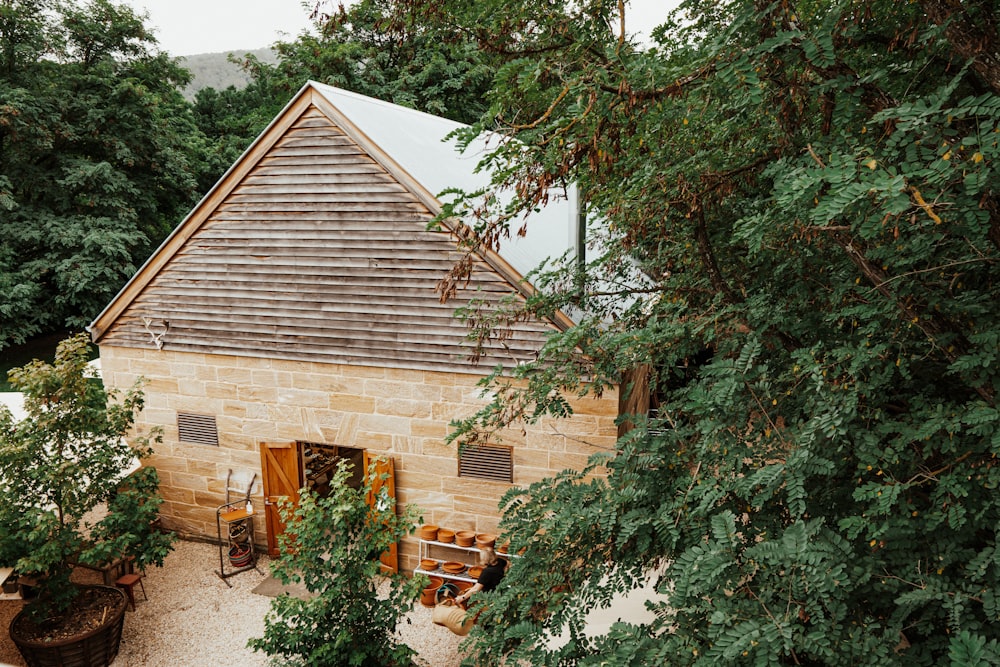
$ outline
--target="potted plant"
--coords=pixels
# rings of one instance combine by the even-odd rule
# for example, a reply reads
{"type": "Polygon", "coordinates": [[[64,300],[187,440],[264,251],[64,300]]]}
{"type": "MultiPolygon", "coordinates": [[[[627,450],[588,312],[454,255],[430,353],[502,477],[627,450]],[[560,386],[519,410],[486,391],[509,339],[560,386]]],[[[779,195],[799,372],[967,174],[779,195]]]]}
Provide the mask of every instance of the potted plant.
{"type": "Polygon", "coordinates": [[[139,568],[162,564],[175,536],[157,531],[154,524],[161,501],[155,468],[143,468],[128,476],[136,461],[151,453],[151,439],[160,437],[156,434],[125,439],[144,400],[138,383],[124,395],[107,392],[87,366],[89,342],[85,333],[60,342],[53,364],[37,361],[7,373],[11,386],[24,393],[26,417],[16,422],[8,411],[0,406],[0,527],[21,549],[14,567],[23,576],[34,578],[38,595],[10,624],[10,635],[29,664],[94,665],[109,664],[117,653],[125,609],[124,593],[108,586],[81,587],[70,582],[73,562],[97,567],[117,557],[131,558],[139,568]],[[106,502],[107,514],[99,520],[94,510],[106,502]]]}

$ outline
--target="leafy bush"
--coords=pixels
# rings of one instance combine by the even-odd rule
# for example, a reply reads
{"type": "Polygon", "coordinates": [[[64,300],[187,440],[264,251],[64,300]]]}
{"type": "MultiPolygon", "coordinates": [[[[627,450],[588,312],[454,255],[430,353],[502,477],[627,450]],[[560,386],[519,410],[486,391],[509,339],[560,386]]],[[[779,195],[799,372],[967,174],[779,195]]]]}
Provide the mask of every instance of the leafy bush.
{"type": "Polygon", "coordinates": [[[401,616],[409,610],[420,593],[424,577],[408,578],[401,574],[380,574],[380,554],[413,530],[419,519],[416,508],[409,507],[397,517],[395,503],[386,495],[371,507],[366,502],[375,468],[371,468],[365,488],[354,489],[347,485],[351,464],[341,460],[330,484],[330,496],[321,497],[303,488],[297,507],[286,503],[280,508],[286,531],[279,540],[283,556],[270,567],[283,584],[302,582],[310,594],[304,599],[285,595],[275,598],[265,620],[265,637],[251,639],[248,646],[284,660],[282,664],[339,667],[347,664],[360,667],[402,667],[412,664],[413,650],[393,637],[401,616]]]}

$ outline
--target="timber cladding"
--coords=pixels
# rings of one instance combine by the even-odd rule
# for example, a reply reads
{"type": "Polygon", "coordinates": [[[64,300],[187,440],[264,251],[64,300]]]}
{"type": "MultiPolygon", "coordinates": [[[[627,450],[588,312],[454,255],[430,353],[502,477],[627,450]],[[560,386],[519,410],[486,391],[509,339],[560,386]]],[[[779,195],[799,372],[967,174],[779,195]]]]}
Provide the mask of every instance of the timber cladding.
{"type": "MultiPolygon", "coordinates": [[[[260,474],[259,443],[273,441],[319,442],[357,448],[391,456],[395,462],[397,495],[401,503],[413,503],[421,508],[425,521],[452,528],[492,532],[497,526],[497,502],[511,484],[458,476],[458,447],[444,443],[450,420],[467,416],[484,403],[476,383],[479,377],[466,373],[435,372],[161,350],[106,345],[102,345],[102,371],[106,385],[124,390],[140,377],[145,378],[146,404],[136,426],[143,433],[156,426],[163,430],[163,441],[155,447],[155,455],[143,464],[156,467],[161,477],[163,524],[187,537],[215,537],[215,508],[224,501],[227,470],[260,474]],[[218,447],[180,442],[177,426],[177,413],[215,415],[218,431],[218,447]]],[[[600,398],[574,399],[574,416],[565,420],[549,420],[507,433],[504,441],[512,450],[514,485],[526,485],[568,468],[581,468],[590,454],[613,446],[616,438],[617,393],[609,390],[600,398]]],[[[417,546],[409,540],[401,546],[401,566],[407,571],[416,567],[417,546]]],[[[255,492],[255,505],[263,507],[259,487],[255,492]]],[[[263,523],[258,524],[257,536],[265,535],[263,523]]]]}
{"type": "MultiPolygon", "coordinates": [[[[400,368],[471,371],[468,327],[454,316],[455,309],[473,299],[494,304],[515,292],[510,282],[481,260],[455,299],[442,303],[436,287],[458,258],[456,240],[450,232],[427,230],[433,215],[417,194],[411,192],[318,109],[309,105],[221,199],[208,209],[189,235],[103,333],[102,345],[146,347],[153,343],[177,350],[275,357],[400,368]]],[[[480,362],[486,368],[531,359],[553,325],[534,322],[516,324],[503,342],[492,342],[480,362]]]]}

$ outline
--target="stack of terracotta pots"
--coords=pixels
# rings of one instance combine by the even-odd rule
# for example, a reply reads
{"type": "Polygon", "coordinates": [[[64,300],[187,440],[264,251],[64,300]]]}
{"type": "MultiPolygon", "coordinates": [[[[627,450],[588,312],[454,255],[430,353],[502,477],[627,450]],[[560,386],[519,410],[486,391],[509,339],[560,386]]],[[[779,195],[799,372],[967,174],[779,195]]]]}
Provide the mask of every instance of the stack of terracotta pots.
{"type": "Polygon", "coordinates": [[[441,565],[441,569],[446,573],[455,575],[460,574],[466,570],[467,566],[466,564],[459,561],[446,561],[441,565]]]}
{"type": "Polygon", "coordinates": [[[468,547],[475,546],[479,548],[493,547],[497,539],[497,535],[489,533],[477,533],[472,530],[461,530],[457,531],[430,524],[420,526],[419,533],[420,539],[445,543],[454,543],[459,546],[468,547]]]}

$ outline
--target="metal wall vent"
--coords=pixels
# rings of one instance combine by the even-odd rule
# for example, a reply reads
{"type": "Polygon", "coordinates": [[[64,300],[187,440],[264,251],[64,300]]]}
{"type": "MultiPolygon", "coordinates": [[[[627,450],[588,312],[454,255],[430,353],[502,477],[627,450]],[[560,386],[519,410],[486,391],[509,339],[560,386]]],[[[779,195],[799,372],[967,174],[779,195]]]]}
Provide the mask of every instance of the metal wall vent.
{"type": "Polygon", "coordinates": [[[218,446],[219,442],[216,420],[215,416],[178,412],[177,419],[179,441],[189,443],[218,446]]]}
{"type": "Polygon", "coordinates": [[[513,447],[494,445],[467,445],[459,448],[459,477],[474,478],[513,483],[513,447]]]}

